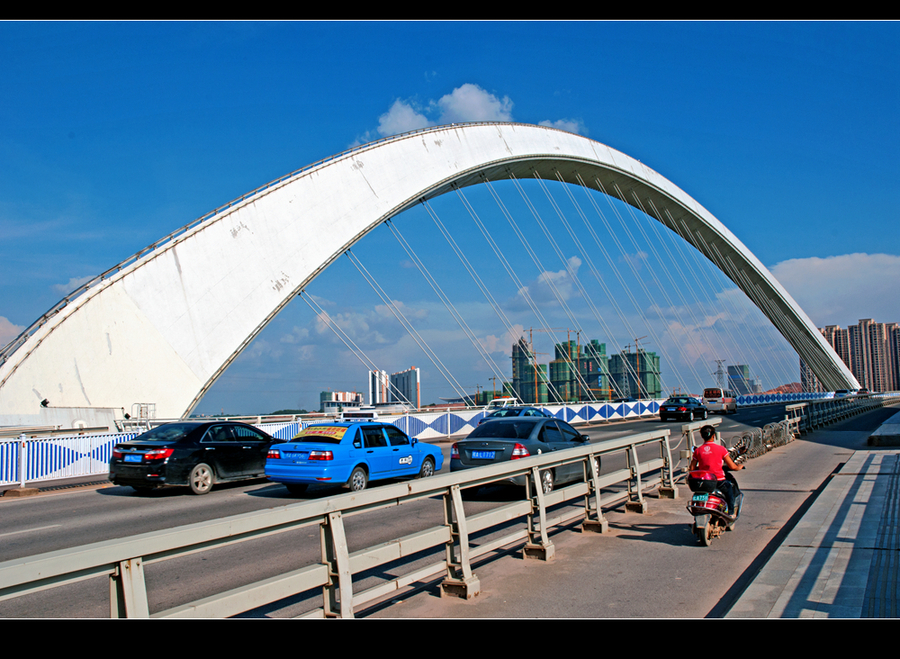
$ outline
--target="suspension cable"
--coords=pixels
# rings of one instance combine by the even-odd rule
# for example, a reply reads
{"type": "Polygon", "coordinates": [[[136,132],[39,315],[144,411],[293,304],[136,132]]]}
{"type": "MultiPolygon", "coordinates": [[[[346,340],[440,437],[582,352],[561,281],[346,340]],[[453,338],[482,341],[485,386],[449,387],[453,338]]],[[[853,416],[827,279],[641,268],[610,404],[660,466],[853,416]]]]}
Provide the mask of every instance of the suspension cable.
{"type": "MultiPolygon", "coordinates": [[[[540,260],[511,214],[508,214],[507,219],[523,246],[537,268],[539,273],[547,272],[540,260]]],[[[567,349],[564,353],[563,360],[568,364],[575,379],[588,393],[592,400],[596,400],[592,390],[581,374],[579,368],[572,362],[567,349]]],[[[547,276],[545,280],[563,310],[572,318],[572,314],[552,278],[547,276]]],[[[524,193],[515,177],[511,177],[525,202],[537,219],[539,216],[528,198],[524,193]]],[[[550,328],[545,326],[545,330],[552,334],[555,345],[561,345],[550,328]]]]}
{"type": "MultiPolygon", "coordinates": [[[[309,294],[303,295],[306,291],[304,290],[298,294],[307,304],[314,313],[344,344],[364,366],[367,370],[380,372],[374,361],[370,359],[362,349],[358,347],[349,336],[338,324],[309,294]]],[[[397,387],[388,380],[388,384],[396,395],[411,407],[416,408],[403,394],[397,387]]]]}
{"type": "Polygon", "coordinates": [[[387,307],[415,341],[450,385],[464,401],[468,398],[462,387],[455,379],[450,372],[402,313],[379,285],[354,254],[349,249],[344,252],[363,277],[381,299],[387,307]]]}
{"type": "MultiPolygon", "coordinates": [[[[585,225],[597,244],[603,252],[611,269],[634,307],[636,312],[643,318],[646,329],[653,337],[668,362],[674,364],[664,346],[650,323],[641,313],[640,305],[619,271],[614,265],[609,254],[605,249],[590,222],[585,221],[585,225]]],[[[593,196],[589,193],[589,189],[579,174],[578,178],[585,190],[586,195],[595,212],[603,223],[611,238],[622,254],[624,259],[630,266],[633,274],[640,284],[642,283],[632,263],[628,258],[623,246],[593,196]]],[[[595,178],[594,181],[597,187],[606,197],[613,214],[619,217],[620,222],[625,224],[612,202],[612,198],[599,180],[595,178]]],[[[680,386],[686,390],[685,383],[679,372],[673,368],[673,373],[680,386]]],[[[634,330],[629,326],[632,336],[636,336],[634,330]]]]}
{"type": "MultiPolygon", "coordinates": [[[[653,268],[648,268],[649,273],[669,307],[677,317],[680,326],[685,326],[670,299],[668,294],[656,275],[653,268]]],[[[685,364],[694,376],[698,383],[703,381],[679,340],[674,342],[685,364]]],[[[651,294],[643,280],[639,278],[639,283],[651,304],[656,310],[661,322],[666,325],[660,306],[651,294]]],[[[618,215],[623,230],[630,240],[635,249],[639,253],[640,249],[633,235],[621,215],[618,215]]],[[[626,203],[626,209],[635,225],[639,225],[639,221],[635,214],[635,207],[630,204],[626,203]]],[[[621,200],[625,200],[625,195],[615,182],[613,185],[621,200]]],[[[640,202],[636,199],[640,211],[640,202]]]]}
{"type": "MultiPolygon", "coordinates": [[[[462,316],[412,248],[391,220],[385,222],[415,264],[423,276],[444,304],[448,311],[469,339],[493,373],[502,381],[504,377],[497,365],[484,348],[462,316]]],[[[428,212],[432,215],[432,208],[423,200],[423,204],[428,212]]]]}

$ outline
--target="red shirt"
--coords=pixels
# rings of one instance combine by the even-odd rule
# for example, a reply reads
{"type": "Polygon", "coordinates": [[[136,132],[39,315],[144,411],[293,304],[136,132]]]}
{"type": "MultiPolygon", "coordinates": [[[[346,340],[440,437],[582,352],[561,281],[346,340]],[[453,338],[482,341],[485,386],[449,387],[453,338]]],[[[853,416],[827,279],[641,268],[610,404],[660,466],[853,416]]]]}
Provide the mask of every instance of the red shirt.
{"type": "Polygon", "coordinates": [[[694,457],[697,461],[697,470],[708,471],[713,472],[718,480],[725,480],[725,476],[723,468],[723,462],[728,453],[726,448],[712,441],[708,441],[695,449],[694,453],[694,457]]]}

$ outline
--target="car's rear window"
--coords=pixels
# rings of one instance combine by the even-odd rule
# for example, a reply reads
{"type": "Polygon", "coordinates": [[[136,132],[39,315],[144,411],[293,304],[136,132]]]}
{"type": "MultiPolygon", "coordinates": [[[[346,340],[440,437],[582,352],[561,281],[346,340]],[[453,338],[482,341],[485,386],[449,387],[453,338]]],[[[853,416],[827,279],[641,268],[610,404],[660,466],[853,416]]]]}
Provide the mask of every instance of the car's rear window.
{"type": "Polygon", "coordinates": [[[531,433],[537,421],[523,418],[524,419],[512,421],[498,420],[494,422],[477,426],[475,430],[468,436],[469,439],[480,438],[523,439],[528,437],[531,433]]]}
{"type": "Polygon", "coordinates": [[[310,426],[298,432],[293,438],[292,441],[301,443],[305,442],[328,443],[339,444],[349,428],[342,426],[310,426]]]}
{"type": "Polygon", "coordinates": [[[186,424],[173,423],[162,425],[151,429],[134,439],[144,441],[171,442],[179,440],[197,428],[197,424],[186,424]]]}

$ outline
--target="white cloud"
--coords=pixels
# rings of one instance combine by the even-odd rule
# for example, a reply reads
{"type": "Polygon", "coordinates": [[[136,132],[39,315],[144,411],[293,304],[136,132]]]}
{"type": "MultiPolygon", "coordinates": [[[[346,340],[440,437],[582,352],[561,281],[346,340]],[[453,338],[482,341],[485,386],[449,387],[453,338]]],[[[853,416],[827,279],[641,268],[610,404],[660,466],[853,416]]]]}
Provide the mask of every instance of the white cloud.
{"type": "Polygon", "coordinates": [[[493,335],[488,335],[478,340],[487,353],[500,353],[504,355],[511,355],[512,347],[525,333],[524,325],[519,324],[511,325],[511,329],[499,336],[493,335]]]}
{"type": "Polygon", "coordinates": [[[6,317],[0,316],[0,346],[4,346],[17,337],[26,327],[16,325],[9,321],[6,317]]]}
{"type": "Polygon", "coordinates": [[[554,121],[546,120],[539,122],[539,125],[554,128],[565,131],[578,134],[585,135],[587,134],[587,130],[582,120],[580,119],[559,119],[561,120],[554,121]]]}
{"type": "Polygon", "coordinates": [[[562,270],[541,272],[536,279],[519,289],[516,302],[507,303],[510,309],[515,310],[524,309],[525,298],[530,297],[539,306],[544,304],[557,302],[557,293],[564,302],[580,295],[575,286],[573,275],[577,277],[577,273],[582,263],[580,258],[573,256],[568,259],[568,267],[562,270]]]}
{"type": "MultiPolygon", "coordinates": [[[[411,99],[396,99],[388,110],[379,117],[377,130],[368,131],[354,142],[351,146],[358,146],[375,138],[375,132],[380,138],[438,125],[484,121],[508,122],[513,120],[512,108],[514,104],[508,96],[500,97],[475,84],[464,83],[438,100],[421,104],[411,99]]],[[[581,119],[541,120],[540,125],[580,134],[588,134],[581,119]]]]}
{"type": "Polygon", "coordinates": [[[437,106],[440,110],[439,124],[478,121],[512,121],[512,102],[507,95],[501,99],[478,86],[470,83],[466,83],[455,89],[449,94],[444,96],[437,102],[437,106]]]}
{"type": "Polygon", "coordinates": [[[643,251],[639,251],[634,254],[624,254],[619,258],[619,262],[630,264],[630,267],[637,271],[642,270],[642,265],[647,264],[649,258],[647,253],[643,251]]]}
{"type": "Polygon", "coordinates": [[[379,118],[379,125],[377,131],[381,136],[390,136],[427,127],[431,125],[427,117],[414,109],[411,103],[397,99],[388,111],[379,118]]]}
{"type": "Polygon", "coordinates": [[[301,343],[304,341],[309,339],[310,333],[308,329],[303,327],[294,326],[290,333],[283,334],[280,339],[280,343],[297,344],[301,343]]]}
{"type": "Polygon", "coordinates": [[[72,278],[65,284],[56,284],[52,287],[54,291],[63,296],[67,295],[95,277],[92,276],[86,276],[88,277],[72,278]]]}
{"type": "Polygon", "coordinates": [[[887,254],[874,254],[856,253],[822,258],[791,259],[777,264],[771,268],[771,272],[818,327],[855,324],[862,318],[872,318],[878,322],[900,322],[900,295],[896,283],[900,278],[900,256],[887,254]]]}

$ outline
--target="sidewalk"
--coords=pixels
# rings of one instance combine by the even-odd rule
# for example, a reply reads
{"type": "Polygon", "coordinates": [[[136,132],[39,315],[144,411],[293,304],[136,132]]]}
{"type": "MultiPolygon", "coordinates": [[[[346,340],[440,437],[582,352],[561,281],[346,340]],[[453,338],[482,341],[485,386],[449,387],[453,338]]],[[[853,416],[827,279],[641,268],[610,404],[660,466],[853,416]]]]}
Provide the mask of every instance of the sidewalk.
{"type": "MultiPolygon", "coordinates": [[[[856,452],[831,481],[725,617],[732,618],[898,618],[898,564],[900,560],[900,535],[898,527],[898,514],[900,507],[900,449],[874,449],[856,452]]],[[[900,422],[899,413],[882,426],[882,430],[900,422]]]]}

